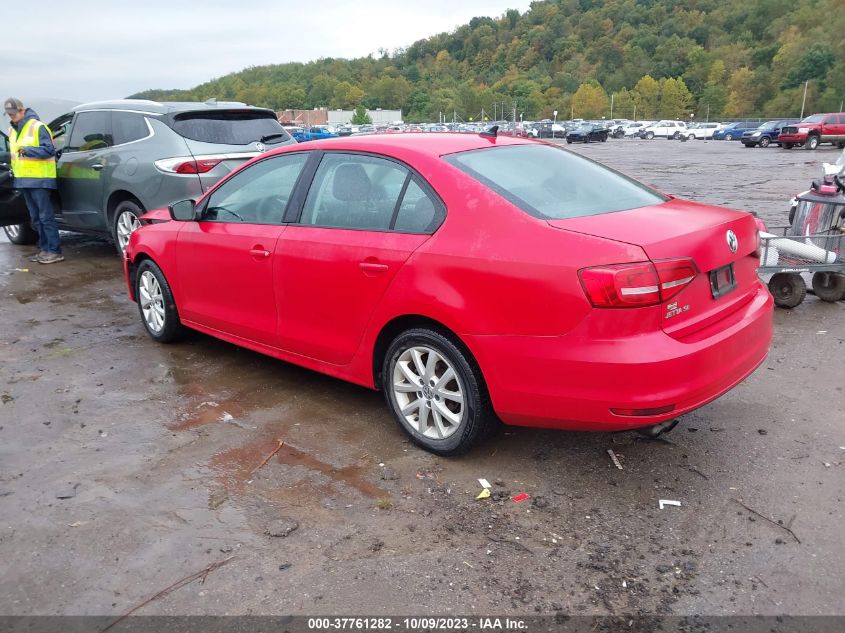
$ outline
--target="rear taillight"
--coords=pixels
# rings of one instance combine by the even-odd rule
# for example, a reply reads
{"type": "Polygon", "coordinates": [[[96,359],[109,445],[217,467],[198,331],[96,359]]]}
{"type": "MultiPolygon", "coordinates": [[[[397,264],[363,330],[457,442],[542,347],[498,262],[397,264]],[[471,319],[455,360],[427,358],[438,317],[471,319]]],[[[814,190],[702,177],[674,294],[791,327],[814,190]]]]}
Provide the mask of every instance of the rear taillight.
{"type": "Polygon", "coordinates": [[[180,157],[155,161],[155,165],[159,170],[170,173],[185,174],[201,174],[209,172],[221,162],[225,159],[221,157],[196,158],[192,157],[180,157]]]}
{"type": "Polygon", "coordinates": [[[699,270],[691,259],[679,259],[601,266],[588,268],[578,271],[581,282],[587,296],[594,307],[610,308],[641,307],[658,305],[676,295],[693,281],[699,270]]]}

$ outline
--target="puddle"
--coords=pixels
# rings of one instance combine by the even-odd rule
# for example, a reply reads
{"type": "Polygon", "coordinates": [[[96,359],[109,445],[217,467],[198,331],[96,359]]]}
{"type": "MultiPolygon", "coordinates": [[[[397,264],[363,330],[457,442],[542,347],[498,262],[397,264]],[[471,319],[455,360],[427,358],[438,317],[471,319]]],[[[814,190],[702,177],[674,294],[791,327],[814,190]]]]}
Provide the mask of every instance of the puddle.
{"type": "MultiPolygon", "coordinates": [[[[219,422],[234,424],[241,427],[239,420],[243,418],[246,410],[235,400],[242,400],[242,396],[219,401],[205,400],[194,406],[177,421],[166,426],[170,431],[183,431],[219,422]]],[[[195,395],[203,395],[199,393],[195,395]]]]}
{"type": "Polygon", "coordinates": [[[375,499],[390,496],[387,491],[369,482],[365,477],[372,470],[368,466],[360,464],[337,467],[318,459],[309,453],[286,444],[262,467],[262,461],[278,447],[278,440],[271,438],[263,438],[254,442],[219,453],[212,458],[210,465],[217,472],[219,480],[229,492],[244,492],[247,482],[255,480],[263,468],[273,470],[273,466],[280,464],[286,468],[283,477],[287,478],[292,468],[301,467],[308,471],[291,483],[327,494],[337,490],[338,485],[351,487],[364,496],[375,499]],[[311,480],[313,473],[331,480],[328,486],[311,480]]]}

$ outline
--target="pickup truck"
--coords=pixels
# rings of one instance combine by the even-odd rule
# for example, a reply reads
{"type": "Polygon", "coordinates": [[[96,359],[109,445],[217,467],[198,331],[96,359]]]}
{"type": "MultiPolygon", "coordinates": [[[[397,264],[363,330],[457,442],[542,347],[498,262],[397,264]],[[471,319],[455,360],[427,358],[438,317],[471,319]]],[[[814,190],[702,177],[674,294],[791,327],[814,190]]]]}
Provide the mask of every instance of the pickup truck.
{"type": "Polygon", "coordinates": [[[826,113],[813,115],[804,119],[799,123],[782,128],[781,132],[778,138],[782,148],[789,149],[797,145],[803,145],[806,149],[813,150],[817,148],[820,143],[830,143],[845,149],[845,113],[826,113]]]}

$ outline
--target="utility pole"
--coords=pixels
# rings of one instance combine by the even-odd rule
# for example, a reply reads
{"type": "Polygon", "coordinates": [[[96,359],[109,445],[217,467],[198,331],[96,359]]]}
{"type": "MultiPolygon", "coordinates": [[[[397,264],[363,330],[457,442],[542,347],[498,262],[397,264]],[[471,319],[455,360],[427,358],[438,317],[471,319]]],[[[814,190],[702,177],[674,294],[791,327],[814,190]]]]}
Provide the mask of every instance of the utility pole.
{"type": "Polygon", "coordinates": [[[555,136],[555,132],[556,118],[558,113],[557,109],[553,111],[554,120],[552,128],[552,138],[554,141],[555,136]]]}
{"type": "Polygon", "coordinates": [[[637,109],[637,105],[635,102],[634,107],[633,116],[633,120],[636,121],[637,119],[636,115],[637,109]]]}
{"type": "Polygon", "coordinates": [[[612,121],[613,117],[613,112],[614,100],[615,94],[611,93],[610,112],[610,117],[609,117],[612,121]]]}
{"type": "Polygon", "coordinates": [[[710,106],[708,102],[707,104],[707,109],[706,118],[706,122],[709,122],[709,114],[710,106]]]}
{"type": "Polygon", "coordinates": [[[803,119],[804,117],[804,111],[809,80],[805,80],[805,85],[802,102],[801,113],[800,118],[803,119]]]}

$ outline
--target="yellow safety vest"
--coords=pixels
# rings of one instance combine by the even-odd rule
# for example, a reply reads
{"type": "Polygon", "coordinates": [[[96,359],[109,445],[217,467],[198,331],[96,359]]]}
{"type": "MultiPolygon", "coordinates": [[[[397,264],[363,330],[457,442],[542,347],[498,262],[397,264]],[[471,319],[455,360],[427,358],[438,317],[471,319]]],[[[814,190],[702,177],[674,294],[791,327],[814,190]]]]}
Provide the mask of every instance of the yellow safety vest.
{"type": "Polygon", "coordinates": [[[18,149],[25,147],[36,147],[40,146],[39,135],[41,127],[45,127],[52,138],[52,134],[47,126],[36,119],[29,119],[18,134],[13,127],[9,129],[9,137],[11,157],[11,169],[15,178],[26,179],[56,179],[56,157],[42,158],[32,158],[24,156],[18,156],[18,149]]]}

